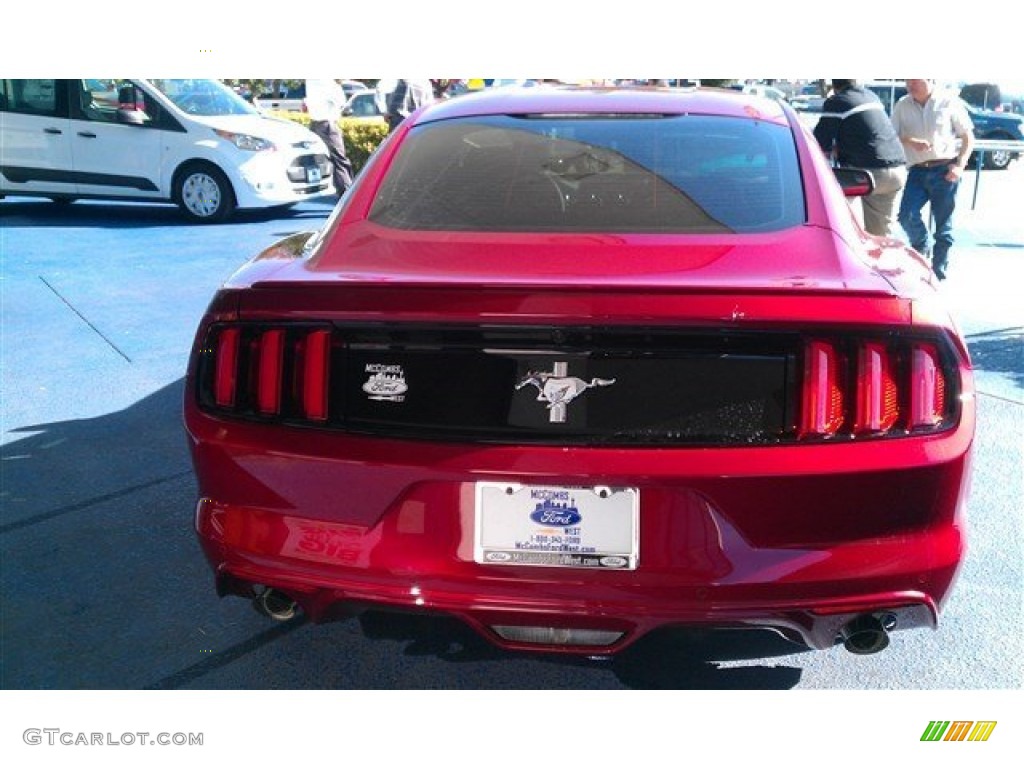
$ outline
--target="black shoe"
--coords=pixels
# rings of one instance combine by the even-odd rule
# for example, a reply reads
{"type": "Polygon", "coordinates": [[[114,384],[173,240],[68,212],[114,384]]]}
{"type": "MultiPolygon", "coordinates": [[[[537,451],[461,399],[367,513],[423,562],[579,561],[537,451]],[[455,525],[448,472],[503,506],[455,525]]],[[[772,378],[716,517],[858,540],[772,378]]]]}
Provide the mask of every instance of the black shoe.
{"type": "Polygon", "coordinates": [[[945,265],[941,264],[934,264],[932,268],[935,275],[941,281],[946,279],[945,265]]]}

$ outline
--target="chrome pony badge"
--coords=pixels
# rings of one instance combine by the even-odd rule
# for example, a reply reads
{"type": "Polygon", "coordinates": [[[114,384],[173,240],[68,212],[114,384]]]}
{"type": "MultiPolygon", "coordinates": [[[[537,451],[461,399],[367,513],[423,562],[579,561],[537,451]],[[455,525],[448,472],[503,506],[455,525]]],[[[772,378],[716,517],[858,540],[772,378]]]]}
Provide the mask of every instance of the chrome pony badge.
{"type": "Polygon", "coordinates": [[[534,385],[538,391],[537,400],[547,402],[550,413],[549,423],[565,423],[567,416],[567,405],[590,388],[600,386],[609,386],[615,383],[615,379],[592,378],[589,383],[577,377],[568,376],[568,364],[564,362],[557,362],[553,364],[551,373],[530,371],[515,385],[517,391],[528,385],[534,385]]]}
{"type": "Polygon", "coordinates": [[[375,364],[366,364],[365,372],[371,374],[367,381],[362,385],[362,390],[368,394],[370,400],[381,401],[402,402],[408,388],[401,365],[375,364]]]}

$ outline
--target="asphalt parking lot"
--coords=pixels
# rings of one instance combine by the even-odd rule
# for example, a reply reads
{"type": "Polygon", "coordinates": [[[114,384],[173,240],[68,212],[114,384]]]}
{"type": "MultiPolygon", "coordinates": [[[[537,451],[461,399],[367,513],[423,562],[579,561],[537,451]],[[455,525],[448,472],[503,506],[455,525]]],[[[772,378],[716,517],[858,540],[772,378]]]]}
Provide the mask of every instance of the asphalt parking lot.
{"type": "Polygon", "coordinates": [[[984,172],[976,211],[970,210],[974,176],[961,192],[960,241],[944,290],[957,311],[978,369],[980,419],[971,518],[971,554],[938,632],[896,633],[886,653],[860,659],[838,649],[812,655],[759,636],[711,647],[689,639],[649,644],[613,662],[573,661],[500,653],[451,622],[375,615],[325,626],[270,623],[240,599],[219,600],[190,527],[195,491],[181,423],[182,378],[196,325],[216,287],[246,259],[284,235],[318,227],[331,211],[328,202],[310,202],[273,217],[253,213],[215,226],[188,226],[171,206],[81,202],[66,206],[13,197],[0,202],[0,289],[2,293],[2,410],[0,554],[2,558],[3,689],[335,688],[350,689],[514,688],[827,689],[1014,689],[1024,685],[1024,588],[1022,535],[1024,396],[1024,317],[1018,291],[1024,277],[1024,225],[1015,209],[1024,194],[1024,161],[1008,172],[984,172]]]}

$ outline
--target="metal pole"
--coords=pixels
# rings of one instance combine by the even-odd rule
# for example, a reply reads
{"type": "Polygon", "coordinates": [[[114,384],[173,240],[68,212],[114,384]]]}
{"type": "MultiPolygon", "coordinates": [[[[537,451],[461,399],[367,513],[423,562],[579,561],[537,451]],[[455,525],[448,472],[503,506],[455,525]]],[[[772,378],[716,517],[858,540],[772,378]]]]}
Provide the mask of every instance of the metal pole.
{"type": "Polygon", "coordinates": [[[985,149],[977,150],[976,167],[976,176],[975,185],[973,193],[972,206],[972,210],[975,210],[979,187],[980,185],[981,172],[984,162],[985,149]]]}

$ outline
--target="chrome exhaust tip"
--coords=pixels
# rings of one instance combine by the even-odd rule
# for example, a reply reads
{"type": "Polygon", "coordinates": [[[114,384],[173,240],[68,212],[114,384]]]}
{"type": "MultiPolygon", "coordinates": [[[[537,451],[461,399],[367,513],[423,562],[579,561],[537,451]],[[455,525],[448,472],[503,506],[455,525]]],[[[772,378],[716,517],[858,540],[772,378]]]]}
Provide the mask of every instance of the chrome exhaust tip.
{"type": "Polygon", "coordinates": [[[896,624],[892,617],[885,617],[889,620],[884,624],[882,620],[871,614],[866,614],[857,617],[843,626],[840,632],[840,637],[846,650],[857,655],[865,655],[877,653],[888,647],[889,643],[889,635],[887,630],[892,628],[896,624]]]}
{"type": "Polygon", "coordinates": [[[298,608],[297,603],[287,595],[271,588],[266,588],[255,597],[253,603],[258,612],[276,621],[288,621],[296,615],[298,608]]]}

